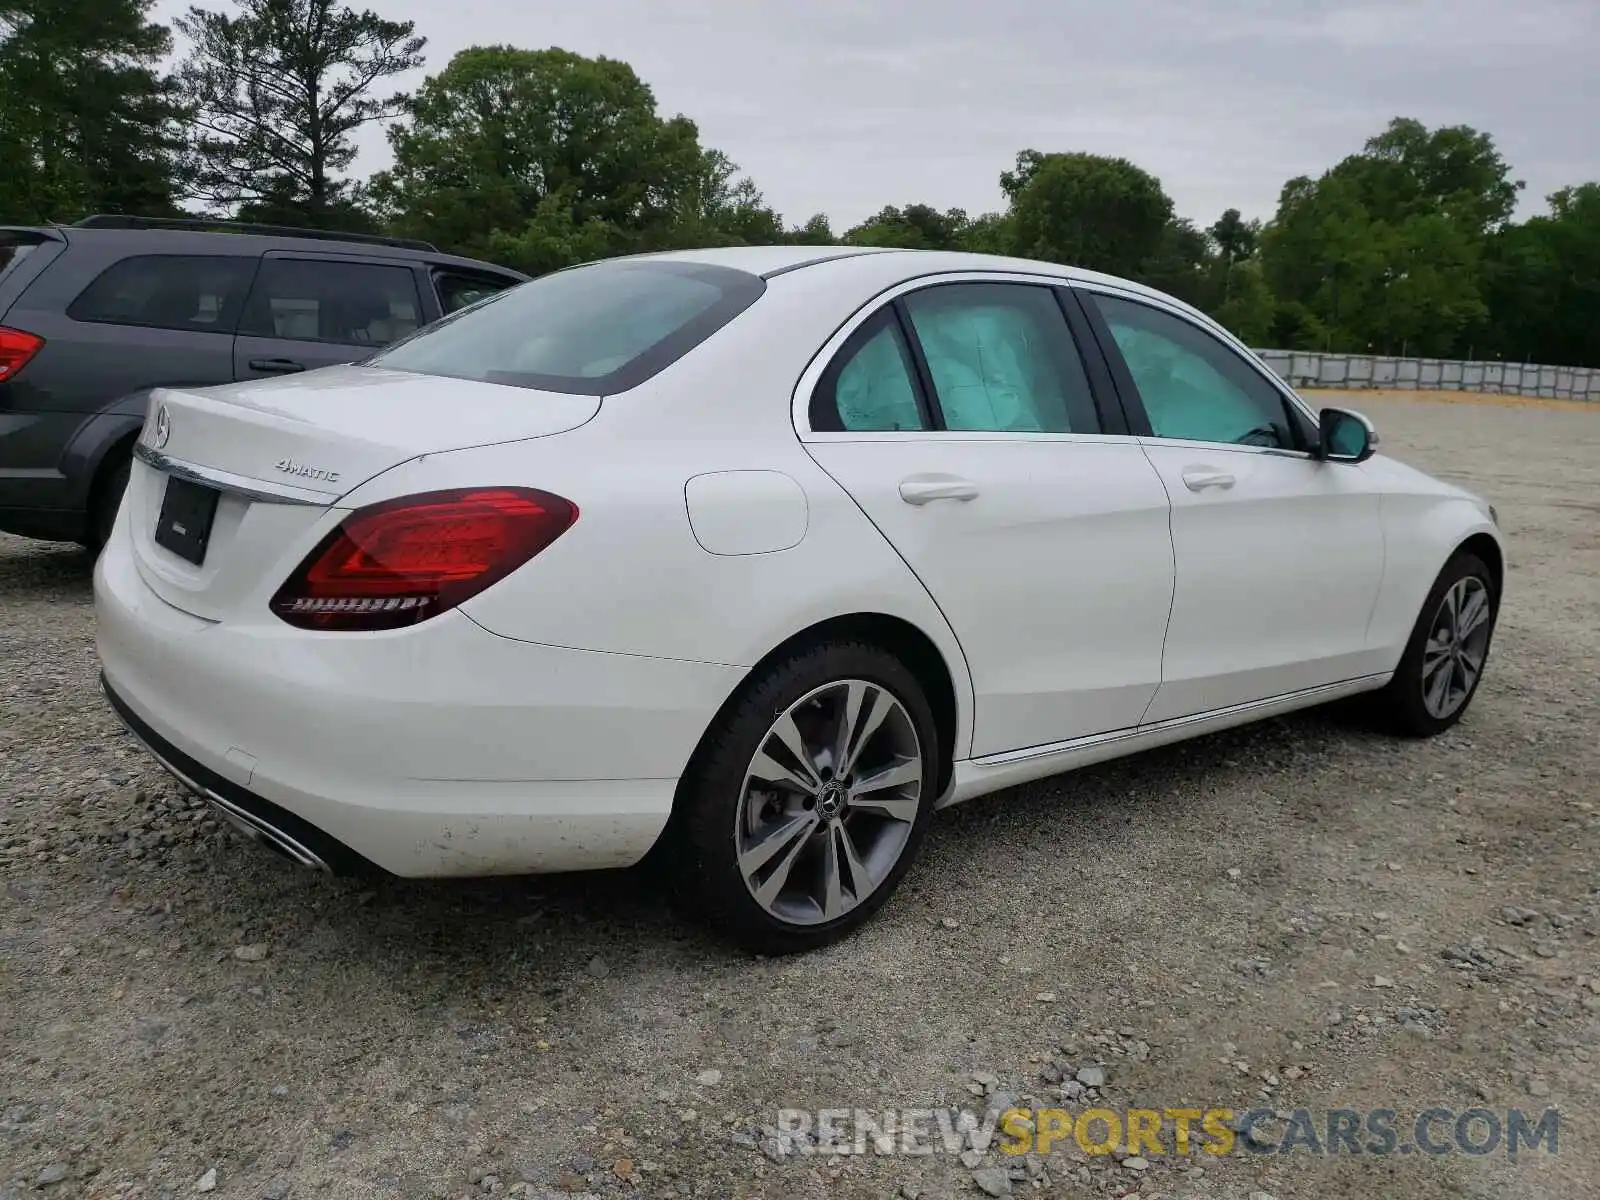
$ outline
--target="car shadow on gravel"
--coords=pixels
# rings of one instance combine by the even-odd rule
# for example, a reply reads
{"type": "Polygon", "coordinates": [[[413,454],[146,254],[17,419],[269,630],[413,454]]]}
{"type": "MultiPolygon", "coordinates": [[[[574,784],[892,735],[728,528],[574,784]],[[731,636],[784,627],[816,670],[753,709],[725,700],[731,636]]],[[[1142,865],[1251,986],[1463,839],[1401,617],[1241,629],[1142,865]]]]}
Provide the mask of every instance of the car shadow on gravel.
{"type": "MultiPolygon", "coordinates": [[[[403,992],[410,982],[435,993],[442,977],[463,987],[531,988],[559,998],[573,979],[716,965],[736,969],[752,960],[682,914],[667,883],[649,869],[461,881],[415,881],[395,879],[321,879],[275,861],[246,863],[263,852],[232,839],[213,856],[205,887],[223,907],[277,913],[278,933],[308,954],[331,955],[403,992]],[[218,891],[257,892],[228,902],[218,891]]],[[[941,813],[903,889],[858,938],[920,937],[930,905],[941,905],[955,885],[949,875],[977,856],[1022,871],[1054,829],[1068,827],[1078,885],[1090,891],[1120,886],[1100,861],[1096,830],[1111,840],[1125,826],[1184,817],[1184,795],[1214,793],[1255,772],[1269,791],[1282,790],[1292,765],[1359,755],[1362,740],[1386,741],[1344,711],[1328,709],[1281,718],[1025,785],[941,813]]]]}
{"type": "Polygon", "coordinates": [[[48,594],[52,601],[67,602],[87,599],[92,592],[95,557],[88,549],[74,544],[37,541],[18,541],[19,548],[5,554],[0,572],[0,602],[48,594]]]}

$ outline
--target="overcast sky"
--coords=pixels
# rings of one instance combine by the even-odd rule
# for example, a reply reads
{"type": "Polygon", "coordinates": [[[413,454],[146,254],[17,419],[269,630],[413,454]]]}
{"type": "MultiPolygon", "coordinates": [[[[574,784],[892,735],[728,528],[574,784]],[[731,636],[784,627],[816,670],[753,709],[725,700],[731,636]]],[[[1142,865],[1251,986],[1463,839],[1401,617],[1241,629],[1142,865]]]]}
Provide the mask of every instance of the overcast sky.
{"type": "MultiPolygon", "coordinates": [[[[430,71],[470,44],[556,47],[626,60],[654,89],[663,113],[685,113],[698,123],[704,144],[727,151],[792,225],[821,210],[840,231],[887,204],[922,202],[976,213],[1001,207],[997,179],[1021,148],[1125,155],[1160,178],[1182,214],[1208,225],[1227,206],[1268,218],[1286,178],[1322,171],[1400,114],[1434,125],[1465,123],[1492,133],[1526,189],[1523,212],[1541,210],[1548,191],[1600,177],[1600,7],[1598,0],[569,0],[366,0],[386,17],[414,20],[427,39],[430,71]]],[[[382,133],[368,130],[358,170],[371,171],[388,162],[382,133]]],[[[166,21],[188,3],[160,0],[154,15],[166,21]]]]}

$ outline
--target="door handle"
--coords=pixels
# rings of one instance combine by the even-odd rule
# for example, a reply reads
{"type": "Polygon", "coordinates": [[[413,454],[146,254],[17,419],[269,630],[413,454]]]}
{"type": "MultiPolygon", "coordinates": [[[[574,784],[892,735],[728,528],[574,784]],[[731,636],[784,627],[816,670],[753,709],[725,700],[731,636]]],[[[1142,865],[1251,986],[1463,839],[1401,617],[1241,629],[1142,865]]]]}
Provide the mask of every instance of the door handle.
{"type": "Polygon", "coordinates": [[[269,373],[291,373],[300,372],[306,369],[303,363],[285,358],[272,358],[268,359],[250,359],[248,365],[252,370],[269,373]]]}
{"type": "Polygon", "coordinates": [[[1188,489],[1196,492],[1212,488],[1225,489],[1231,488],[1236,481],[1235,476],[1229,472],[1199,469],[1191,469],[1183,472],[1182,479],[1188,489]]]}
{"type": "Polygon", "coordinates": [[[918,506],[937,500],[949,499],[967,501],[974,499],[979,493],[977,485],[968,480],[948,475],[923,475],[905,478],[899,485],[900,496],[906,503],[918,506]]]}

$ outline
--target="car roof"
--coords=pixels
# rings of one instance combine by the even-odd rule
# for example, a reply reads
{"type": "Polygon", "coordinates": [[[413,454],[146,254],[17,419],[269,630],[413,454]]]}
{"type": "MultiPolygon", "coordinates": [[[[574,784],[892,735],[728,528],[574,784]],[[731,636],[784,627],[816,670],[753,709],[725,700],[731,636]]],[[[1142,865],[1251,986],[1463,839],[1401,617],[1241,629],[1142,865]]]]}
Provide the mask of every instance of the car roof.
{"type": "Polygon", "coordinates": [[[765,278],[870,255],[886,274],[902,273],[905,279],[944,272],[997,271],[1044,275],[1087,283],[1100,283],[1137,293],[1173,300],[1155,289],[1124,278],[1064,264],[1031,259],[970,252],[879,247],[829,246],[744,246],[671,251],[637,257],[703,263],[747,271],[765,278]]]}
{"type": "Polygon", "coordinates": [[[344,241],[329,237],[297,237],[285,234],[157,228],[102,228],[67,225],[36,227],[41,232],[61,237],[69,243],[94,244],[98,241],[111,241],[121,245],[148,246],[152,252],[205,254],[240,253],[252,256],[271,251],[289,251],[316,254],[392,259],[475,271],[492,270],[496,273],[524,279],[528,276],[505,266],[429,250],[371,242],[344,241]]]}

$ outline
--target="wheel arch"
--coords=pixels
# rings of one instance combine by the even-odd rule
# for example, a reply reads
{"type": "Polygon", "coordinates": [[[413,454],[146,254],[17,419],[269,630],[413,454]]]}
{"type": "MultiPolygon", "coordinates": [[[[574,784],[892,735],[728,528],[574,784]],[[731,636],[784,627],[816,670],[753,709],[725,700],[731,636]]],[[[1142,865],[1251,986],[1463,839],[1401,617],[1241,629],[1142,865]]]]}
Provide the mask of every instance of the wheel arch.
{"type": "MultiPolygon", "coordinates": [[[[764,654],[750,669],[715,714],[700,742],[719,726],[724,714],[739,700],[750,681],[759,677],[772,663],[804,647],[831,640],[859,640],[873,644],[896,656],[919,681],[932,712],[939,742],[936,798],[942,797],[951,783],[961,712],[956,691],[956,675],[933,639],[911,622],[903,618],[879,612],[854,612],[821,619],[788,637],[764,654]]],[[[691,763],[701,750],[697,744],[691,763]]]]}
{"type": "Polygon", "coordinates": [[[1505,565],[1503,548],[1498,540],[1489,533],[1480,531],[1466,538],[1454,551],[1451,558],[1463,554],[1472,554],[1484,562],[1491,572],[1496,597],[1503,595],[1503,589],[1505,565]]]}

